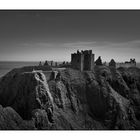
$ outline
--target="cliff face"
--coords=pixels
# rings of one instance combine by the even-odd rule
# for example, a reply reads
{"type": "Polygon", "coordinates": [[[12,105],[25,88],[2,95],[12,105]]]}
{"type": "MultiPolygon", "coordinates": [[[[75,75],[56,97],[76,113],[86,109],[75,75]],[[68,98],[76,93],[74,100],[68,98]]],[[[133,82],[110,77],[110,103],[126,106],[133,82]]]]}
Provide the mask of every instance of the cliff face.
{"type": "MultiPolygon", "coordinates": [[[[140,69],[136,68],[130,68],[126,69],[122,68],[116,69],[103,66],[94,67],[94,71],[89,71],[81,72],[76,70],[70,69],[63,70],[56,76],[55,80],[50,73],[49,79],[47,73],[40,72],[26,72],[18,70],[18,72],[11,72],[2,78],[0,82],[0,104],[5,107],[10,106],[25,120],[33,123],[35,129],[79,129],[91,129],[95,130],[100,129],[139,129],[139,125],[140,115],[139,111],[140,105],[140,69]]],[[[30,123],[30,127],[32,126],[30,123]]]]}
{"type": "Polygon", "coordinates": [[[21,130],[31,130],[35,129],[34,124],[34,122],[32,121],[26,121],[21,118],[18,114],[18,113],[14,111],[11,107],[9,107],[3,108],[0,104],[0,130],[14,130],[12,129],[21,130]]]}

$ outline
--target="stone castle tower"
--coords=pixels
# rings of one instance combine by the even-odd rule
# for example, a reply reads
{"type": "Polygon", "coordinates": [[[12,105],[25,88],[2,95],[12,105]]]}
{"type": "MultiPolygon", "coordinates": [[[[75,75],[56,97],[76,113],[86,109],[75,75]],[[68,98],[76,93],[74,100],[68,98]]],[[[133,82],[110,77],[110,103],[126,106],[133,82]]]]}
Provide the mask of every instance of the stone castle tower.
{"type": "Polygon", "coordinates": [[[71,62],[72,68],[77,69],[81,71],[88,70],[93,70],[94,66],[94,54],[92,54],[92,50],[87,50],[79,52],[79,50],[77,50],[77,53],[75,53],[71,54],[71,62]]]}

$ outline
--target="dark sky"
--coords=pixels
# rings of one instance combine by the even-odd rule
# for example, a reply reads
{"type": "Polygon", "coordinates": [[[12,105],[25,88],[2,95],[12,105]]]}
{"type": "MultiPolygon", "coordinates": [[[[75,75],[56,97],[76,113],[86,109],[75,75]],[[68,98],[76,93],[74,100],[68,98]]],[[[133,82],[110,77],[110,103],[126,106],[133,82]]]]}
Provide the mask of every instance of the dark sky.
{"type": "Polygon", "coordinates": [[[0,61],[5,60],[28,61],[53,60],[61,61],[66,60],[70,61],[70,54],[74,52],[78,49],[92,49],[95,54],[96,58],[101,55],[104,61],[108,61],[112,58],[115,58],[116,61],[125,61],[131,58],[136,58],[136,60],[140,62],[140,55],[139,57],[140,49],[140,11],[88,11],[82,11],[0,11],[0,61]]]}

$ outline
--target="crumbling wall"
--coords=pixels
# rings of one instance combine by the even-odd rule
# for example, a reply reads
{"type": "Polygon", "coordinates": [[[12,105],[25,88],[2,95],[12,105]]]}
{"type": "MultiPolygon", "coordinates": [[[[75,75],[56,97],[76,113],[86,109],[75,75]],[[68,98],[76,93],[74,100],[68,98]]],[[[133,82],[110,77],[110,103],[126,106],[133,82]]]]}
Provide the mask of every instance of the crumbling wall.
{"type": "Polygon", "coordinates": [[[116,65],[118,69],[118,67],[123,67],[127,68],[132,67],[136,67],[136,64],[134,63],[120,63],[116,65]]]}
{"type": "Polygon", "coordinates": [[[85,54],[84,57],[84,70],[93,70],[94,64],[94,54],[85,54]]]}
{"type": "Polygon", "coordinates": [[[83,65],[84,61],[83,63],[84,60],[84,56],[81,54],[73,54],[71,55],[72,61],[71,59],[72,68],[77,69],[82,71],[83,69],[83,65]]]}
{"type": "Polygon", "coordinates": [[[82,71],[85,70],[93,70],[94,64],[94,54],[92,54],[92,50],[87,50],[85,51],[80,52],[78,51],[77,53],[71,54],[71,62],[72,68],[77,69],[82,71]]]}

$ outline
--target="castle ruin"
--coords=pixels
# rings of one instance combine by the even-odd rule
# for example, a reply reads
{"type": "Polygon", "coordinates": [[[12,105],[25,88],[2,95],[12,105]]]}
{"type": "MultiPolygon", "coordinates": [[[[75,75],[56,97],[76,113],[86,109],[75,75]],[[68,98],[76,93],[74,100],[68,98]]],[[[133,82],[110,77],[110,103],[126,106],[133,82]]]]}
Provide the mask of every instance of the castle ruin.
{"type": "Polygon", "coordinates": [[[94,66],[94,56],[96,55],[92,54],[92,50],[87,50],[83,51],[83,49],[80,53],[79,50],[77,50],[77,53],[75,53],[71,54],[71,64],[72,68],[82,71],[87,70],[93,70],[94,66]]]}
{"type": "Polygon", "coordinates": [[[136,67],[136,60],[134,59],[130,59],[130,61],[126,61],[123,63],[119,63],[118,62],[117,67],[126,67],[127,68],[132,67],[136,67]]]}

